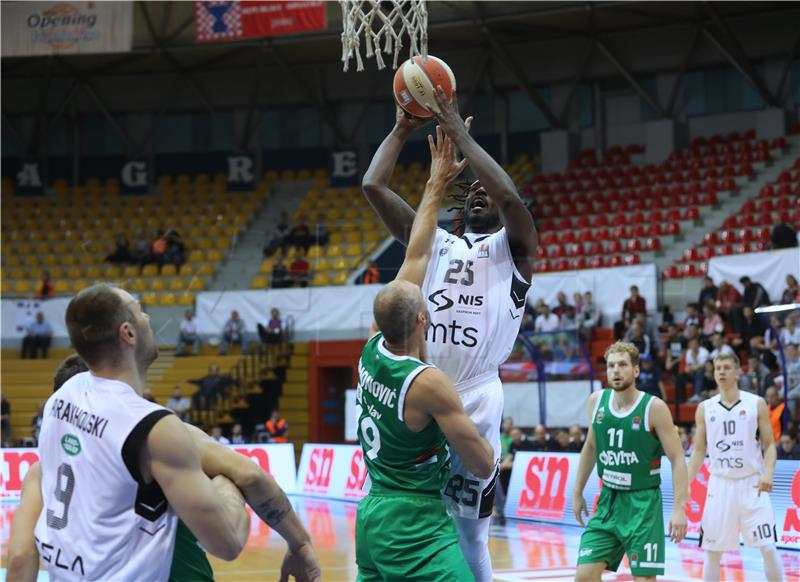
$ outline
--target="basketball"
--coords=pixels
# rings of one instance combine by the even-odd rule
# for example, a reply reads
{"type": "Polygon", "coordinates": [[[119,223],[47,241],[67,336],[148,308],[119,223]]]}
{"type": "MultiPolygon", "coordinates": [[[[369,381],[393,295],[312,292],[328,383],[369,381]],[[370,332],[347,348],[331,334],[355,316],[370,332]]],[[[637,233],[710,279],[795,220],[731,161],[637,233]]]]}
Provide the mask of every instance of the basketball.
{"type": "Polygon", "coordinates": [[[420,55],[404,62],[397,70],[393,82],[393,89],[396,102],[409,114],[421,118],[428,118],[434,116],[423,105],[434,105],[433,88],[440,85],[448,97],[452,96],[456,88],[456,80],[450,67],[442,60],[429,54],[425,63],[420,55]]]}

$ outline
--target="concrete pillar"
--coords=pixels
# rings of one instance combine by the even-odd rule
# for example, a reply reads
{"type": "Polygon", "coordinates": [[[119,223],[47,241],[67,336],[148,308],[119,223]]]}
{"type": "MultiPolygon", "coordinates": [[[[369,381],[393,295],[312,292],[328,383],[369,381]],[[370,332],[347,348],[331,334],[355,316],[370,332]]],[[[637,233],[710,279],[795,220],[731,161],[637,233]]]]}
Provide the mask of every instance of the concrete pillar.
{"type": "Polygon", "coordinates": [[[570,160],[573,159],[577,152],[577,140],[575,136],[566,130],[554,130],[556,131],[543,132],[540,134],[541,146],[541,157],[542,173],[562,172],[567,170],[570,160]]]}
{"type": "Polygon", "coordinates": [[[757,137],[761,139],[771,139],[786,135],[787,131],[787,115],[785,110],[781,108],[771,108],[756,112],[756,127],[757,137]]]}
{"type": "Polygon", "coordinates": [[[687,144],[687,132],[685,126],[671,119],[660,119],[644,123],[645,135],[645,159],[646,163],[660,163],[667,160],[671,152],[677,148],[684,148],[687,144]]]}

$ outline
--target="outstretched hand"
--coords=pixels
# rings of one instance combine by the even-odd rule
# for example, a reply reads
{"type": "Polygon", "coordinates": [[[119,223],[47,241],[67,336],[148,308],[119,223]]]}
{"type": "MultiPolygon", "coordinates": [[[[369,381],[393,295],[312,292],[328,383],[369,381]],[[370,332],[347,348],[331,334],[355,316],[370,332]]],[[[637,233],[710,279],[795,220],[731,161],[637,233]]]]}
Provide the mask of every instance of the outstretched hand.
{"type": "Polygon", "coordinates": [[[412,116],[396,103],[396,124],[400,127],[412,131],[433,121],[433,117],[423,118],[412,116]]]}
{"type": "Polygon", "coordinates": [[[431,152],[431,163],[430,176],[431,180],[438,180],[444,185],[449,185],[456,177],[462,173],[467,164],[467,159],[457,160],[456,149],[453,141],[449,136],[445,136],[441,126],[437,125],[436,130],[436,140],[432,135],[428,135],[428,140],[431,152]]]}
{"type": "Polygon", "coordinates": [[[453,135],[464,127],[469,131],[469,124],[463,122],[460,116],[456,92],[454,91],[449,99],[440,85],[434,88],[433,92],[434,102],[425,104],[426,108],[434,114],[439,123],[448,134],[453,135]]]}

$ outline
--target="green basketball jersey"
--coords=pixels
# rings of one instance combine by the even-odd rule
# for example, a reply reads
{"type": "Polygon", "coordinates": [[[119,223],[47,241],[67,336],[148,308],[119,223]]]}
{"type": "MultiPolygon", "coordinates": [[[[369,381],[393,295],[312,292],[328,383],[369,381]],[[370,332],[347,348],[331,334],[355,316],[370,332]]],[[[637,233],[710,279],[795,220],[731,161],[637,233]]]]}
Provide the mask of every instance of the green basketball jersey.
{"type": "Polygon", "coordinates": [[[199,544],[197,539],[185,524],[179,519],[176,534],[175,546],[171,568],[169,582],[213,582],[214,578],[213,571],[204,550],[199,544]]]}
{"type": "Polygon", "coordinates": [[[655,397],[647,393],[640,392],[638,399],[632,409],[624,415],[617,413],[612,406],[614,389],[604,389],[598,399],[593,416],[593,426],[595,434],[597,459],[597,473],[601,477],[604,486],[622,490],[639,490],[660,486],[660,468],[663,451],[660,441],[649,429],[649,409],[655,397]]]}
{"type": "Polygon", "coordinates": [[[439,427],[433,422],[420,432],[412,432],[404,422],[404,405],[407,392],[416,376],[425,369],[432,366],[412,357],[393,354],[385,345],[382,334],[378,333],[368,341],[363,349],[359,364],[359,378],[356,398],[358,409],[358,436],[371,482],[371,492],[411,492],[438,496],[446,481],[449,468],[449,454],[445,437],[439,427]]]}

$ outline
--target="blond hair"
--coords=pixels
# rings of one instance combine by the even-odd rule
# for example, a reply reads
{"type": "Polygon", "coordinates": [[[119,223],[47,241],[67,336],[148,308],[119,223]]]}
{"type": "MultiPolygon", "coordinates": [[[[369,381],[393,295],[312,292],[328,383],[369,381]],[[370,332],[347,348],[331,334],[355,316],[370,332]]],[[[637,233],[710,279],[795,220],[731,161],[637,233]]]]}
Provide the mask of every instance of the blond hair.
{"type": "Polygon", "coordinates": [[[608,360],[609,355],[614,354],[627,354],[629,357],[632,365],[635,366],[639,365],[640,354],[635,345],[631,343],[622,341],[617,341],[606,349],[604,356],[605,360],[608,360]]]}
{"type": "Polygon", "coordinates": [[[739,358],[735,353],[731,352],[723,352],[716,355],[713,361],[715,366],[719,361],[728,360],[732,361],[737,369],[741,366],[739,358]]]}

